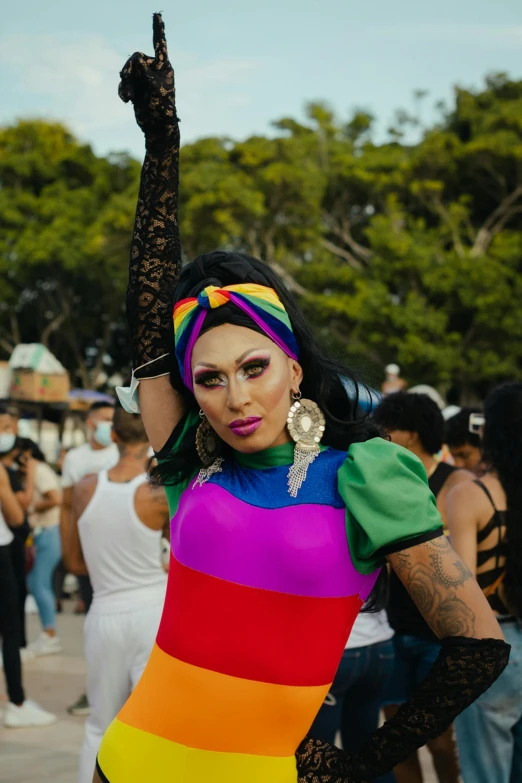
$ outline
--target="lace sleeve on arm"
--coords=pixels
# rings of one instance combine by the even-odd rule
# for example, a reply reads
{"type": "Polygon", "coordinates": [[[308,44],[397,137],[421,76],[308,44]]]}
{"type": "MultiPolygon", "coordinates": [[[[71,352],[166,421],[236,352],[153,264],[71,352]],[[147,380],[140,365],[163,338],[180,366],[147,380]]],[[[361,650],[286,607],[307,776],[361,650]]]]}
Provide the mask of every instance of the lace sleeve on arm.
{"type": "Polygon", "coordinates": [[[459,637],[450,637],[443,640],[440,653],[430,672],[409,701],[400,708],[396,715],[375,732],[369,743],[356,754],[347,754],[333,746],[318,740],[306,738],[298,749],[296,756],[300,783],[359,783],[383,775],[428,741],[441,735],[451,724],[457,716],[487,690],[500,675],[508,663],[510,646],[498,639],[474,639],[459,637]]]}
{"type": "Polygon", "coordinates": [[[119,94],[123,101],[133,103],[136,119],[145,136],[146,155],[143,166],[132,241],[126,306],[132,337],[134,375],[139,378],[168,374],[173,364],[173,338],[172,309],[174,292],[179,276],[181,261],[181,248],[178,219],[179,151],[179,124],[175,104],[174,73],[168,57],[163,21],[158,13],[153,16],[155,57],[149,57],[140,52],[133,53],[122,70],[119,94]]]}

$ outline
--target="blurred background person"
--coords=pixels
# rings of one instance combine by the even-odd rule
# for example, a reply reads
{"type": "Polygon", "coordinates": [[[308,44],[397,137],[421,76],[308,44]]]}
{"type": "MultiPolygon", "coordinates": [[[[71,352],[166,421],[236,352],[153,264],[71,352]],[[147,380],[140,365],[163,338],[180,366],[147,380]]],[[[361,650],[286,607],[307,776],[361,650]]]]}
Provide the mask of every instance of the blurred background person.
{"type": "Polygon", "coordinates": [[[475,575],[500,623],[506,640],[512,647],[508,666],[496,683],[456,720],[458,746],[464,783],[518,783],[522,778],[522,383],[509,383],[495,389],[485,401],[485,423],[483,435],[483,452],[487,470],[481,478],[455,488],[448,497],[448,520],[453,546],[464,562],[475,575]]]}
{"type": "Polygon", "coordinates": [[[13,537],[11,544],[12,563],[15,575],[18,598],[18,609],[20,614],[22,658],[29,657],[26,629],[26,601],[28,593],[27,586],[27,543],[31,530],[27,517],[27,511],[33,499],[35,478],[36,462],[31,458],[26,461],[24,473],[20,471],[19,458],[20,454],[19,441],[17,437],[17,418],[13,415],[11,407],[0,405],[0,461],[6,469],[11,488],[24,512],[24,519],[21,525],[10,526],[13,537]]]}
{"type": "MultiPolygon", "coordinates": [[[[392,639],[394,632],[388,622],[385,611],[360,613],[356,619],[332,686],[309,732],[310,736],[333,744],[339,731],[343,750],[356,753],[368,741],[379,726],[379,716],[384,690],[394,670],[394,649],[392,639]]],[[[374,783],[395,783],[393,772],[374,779],[374,783]]]]}
{"type": "Polygon", "coordinates": [[[20,651],[22,630],[17,583],[13,565],[11,544],[13,540],[13,535],[6,523],[14,527],[24,524],[24,511],[11,488],[5,467],[0,464],[0,634],[2,638],[2,653],[4,673],[8,698],[7,706],[3,716],[4,724],[7,728],[19,728],[51,725],[56,721],[56,716],[46,711],[33,701],[26,699],[22,682],[22,672],[20,651]]]}
{"type": "Polygon", "coordinates": [[[85,736],[80,760],[79,783],[91,783],[98,751],[104,732],[123,706],[141,675],[150,655],[155,640],[164,603],[167,578],[162,562],[161,542],[163,530],[170,520],[165,493],[162,487],[152,487],[147,480],[149,442],[141,418],[118,408],[115,413],[112,436],[120,455],[119,461],[114,468],[84,478],[73,490],[73,510],[70,564],[75,574],[90,573],[94,590],[93,602],[85,621],[85,654],[87,665],[87,693],[91,711],[85,725],[85,736]]]}
{"type": "MultiPolygon", "coordinates": [[[[63,493],[60,523],[61,545],[66,569],[68,569],[68,558],[70,545],[71,523],[71,505],[73,488],[84,476],[114,467],[119,459],[118,449],[112,440],[111,430],[114,413],[114,406],[106,401],[92,403],[86,421],[88,436],[87,442],[81,446],[70,449],[64,457],[62,472],[62,487],[63,493]]],[[[92,588],[88,574],[82,574],[78,579],[82,604],[81,611],[87,613],[92,601],[92,588]]],[[[82,694],[67,710],[71,715],[86,716],[90,712],[86,695],[82,694]]]]}
{"type": "Polygon", "coordinates": [[[406,381],[400,377],[400,367],[394,363],[390,363],[385,368],[385,380],[382,386],[382,393],[385,395],[391,394],[405,389],[407,385],[406,381]]]}
{"type": "Polygon", "coordinates": [[[18,458],[20,472],[24,472],[29,464],[34,463],[34,495],[28,510],[34,545],[34,561],[28,576],[28,584],[30,591],[36,602],[42,627],[42,632],[38,639],[29,645],[29,652],[37,656],[51,655],[61,652],[62,648],[56,629],[56,609],[57,599],[54,589],[54,572],[61,558],[60,524],[61,491],[59,479],[56,473],[46,461],[44,455],[38,446],[29,439],[19,438],[17,444],[20,452],[18,458]]]}
{"type": "Polygon", "coordinates": [[[470,415],[474,413],[482,413],[481,408],[465,407],[446,421],[445,430],[445,442],[449,450],[455,466],[468,470],[478,475],[482,473],[484,469],[480,436],[470,431],[470,415]]]}
{"type": "MultiPolygon", "coordinates": [[[[393,442],[406,448],[417,456],[425,467],[429,485],[437,500],[437,506],[446,528],[447,522],[446,505],[449,491],[461,482],[470,483],[474,475],[437,460],[436,456],[442,448],[444,435],[444,420],[439,405],[427,395],[402,391],[385,397],[376,409],[374,415],[375,420],[393,442]]],[[[414,602],[395,573],[390,572],[389,598],[387,611],[390,624],[394,631],[395,669],[385,696],[385,713],[388,718],[396,713],[399,705],[407,701],[416,687],[423,681],[440,652],[440,644],[436,635],[421,615],[414,602]]],[[[439,783],[459,783],[459,768],[453,731],[451,727],[444,734],[428,743],[428,748],[432,756],[439,783]]],[[[422,783],[423,777],[418,755],[414,754],[393,770],[397,783],[422,783]]]]}

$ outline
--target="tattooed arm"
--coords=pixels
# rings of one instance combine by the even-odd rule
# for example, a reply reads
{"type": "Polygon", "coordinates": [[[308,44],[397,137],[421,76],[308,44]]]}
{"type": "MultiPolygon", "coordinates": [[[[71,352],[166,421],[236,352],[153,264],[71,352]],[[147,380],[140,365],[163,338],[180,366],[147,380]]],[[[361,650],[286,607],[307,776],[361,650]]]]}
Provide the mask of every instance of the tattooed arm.
{"type": "Polygon", "coordinates": [[[441,640],[441,651],[429,674],[395,716],[374,733],[369,743],[356,754],[347,754],[322,741],[306,738],[296,753],[300,783],[352,783],[366,781],[385,774],[428,741],[441,735],[461,712],[480,696],[500,676],[509,659],[509,647],[503,640],[500,628],[481,590],[469,570],[456,554],[446,538],[443,536],[388,556],[389,561],[427,621],[441,640]]]}
{"type": "Polygon", "coordinates": [[[388,556],[389,561],[416,604],[419,610],[438,638],[455,637],[503,639],[500,627],[483,593],[469,569],[455,552],[444,535],[427,542],[388,556]]]}

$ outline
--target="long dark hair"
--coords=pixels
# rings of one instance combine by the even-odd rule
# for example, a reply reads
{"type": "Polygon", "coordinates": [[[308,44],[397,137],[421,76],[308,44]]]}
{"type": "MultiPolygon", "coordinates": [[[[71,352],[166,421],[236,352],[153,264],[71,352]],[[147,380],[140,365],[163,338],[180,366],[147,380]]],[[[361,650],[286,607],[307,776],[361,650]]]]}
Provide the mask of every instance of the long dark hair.
{"type": "MultiPolygon", "coordinates": [[[[364,387],[367,399],[372,399],[369,391],[348,367],[331,356],[319,342],[297,303],[280,278],[270,267],[258,259],[244,254],[215,251],[198,257],[183,269],[175,296],[175,301],[196,296],[209,284],[220,287],[241,283],[256,283],[273,288],[286,308],[300,352],[299,362],[303,370],[302,395],[317,402],[325,417],[325,430],[323,444],[345,452],[352,443],[365,441],[382,433],[369,417],[371,410],[362,415],[359,409],[359,389],[364,387]]],[[[201,466],[195,445],[196,425],[185,431],[174,452],[170,450],[173,444],[171,440],[161,456],[161,469],[154,470],[156,481],[160,475],[162,484],[177,484],[192,477],[201,466]]],[[[225,305],[207,316],[202,332],[225,321],[256,328],[253,321],[245,322],[245,317],[232,305],[225,305]]],[[[385,606],[388,592],[387,568],[384,568],[363,611],[376,612],[385,606]]],[[[182,383],[179,372],[176,368],[171,375],[171,383],[182,395],[186,412],[199,410],[195,398],[182,383]]]]}
{"type": "Polygon", "coordinates": [[[485,420],[483,447],[485,461],[497,474],[506,495],[507,504],[506,521],[506,566],[504,584],[506,601],[518,617],[522,618],[522,383],[507,383],[495,389],[486,399],[484,408],[485,420]]]}
{"type": "MultiPolygon", "coordinates": [[[[303,369],[302,396],[314,400],[324,413],[326,425],[323,444],[346,452],[352,442],[364,441],[382,433],[369,417],[358,413],[360,387],[367,389],[349,368],[329,355],[319,343],[297,303],[280,278],[270,267],[258,259],[242,254],[215,251],[198,257],[183,269],[175,296],[175,301],[196,296],[208,285],[223,286],[245,282],[262,284],[273,288],[286,308],[300,352],[299,361],[303,369]],[[350,387],[351,395],[347,394],[346,385],[350,387]]],[[[191,477],[201,466],[195,446],[195,432],[197,426],[187,431],[174,452],[162,459],[161,476],[163,484],[176,484],[191,477]]],[[[256,328],[254,322],[249,320],[245,325],[245,316],[232,305],[226,305],[218,310],[211,311],[202,329],[202,333],[218,323],[226,321],[256,328]]],[[[182,394],[186,411],[197,411],[198,407],[194,397],[183,385],[177,368],[171,376],[172,385],[182,394]]]]}

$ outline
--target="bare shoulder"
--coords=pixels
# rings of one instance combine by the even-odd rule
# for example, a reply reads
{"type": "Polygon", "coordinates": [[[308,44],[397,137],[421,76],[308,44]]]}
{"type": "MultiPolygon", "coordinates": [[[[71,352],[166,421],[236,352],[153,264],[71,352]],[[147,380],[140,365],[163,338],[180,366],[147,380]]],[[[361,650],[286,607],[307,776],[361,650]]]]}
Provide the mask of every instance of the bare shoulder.
{"type": "Polygon", "coordinates": [[[141,486],[138,491],[142,496],[143,501],[159,508],[168,508],[167,500],[164,488],[160,486],[156,486],[148,483],[141,486]]]}
{"type": "Polygon", "coordinates": [[[484,515],[488,515],[491,510],[491,504],[483,489],[473,481],[460,481],[455,485],[448,487],[447,502],[447,509],[450,515],[453,513],[454,518],[466,519],[473,518],[479,522],[484,515]]]}
{"type": "Polygon", "coordinates": [[[470,471],[462,469],[458,469],[453,471],[448,477],[445,482],[445,485],[449,491],[454,487],[471,482],[473,482],[477,477],[470,471]]]}
{"type": "Polygon", "coordinates": [[[72,502],[76,505],[83,505],[85,506],[92,497],[96,489],[98,481],[98,474],[88,474],[78,481],[72,488],[72,502]]]}

